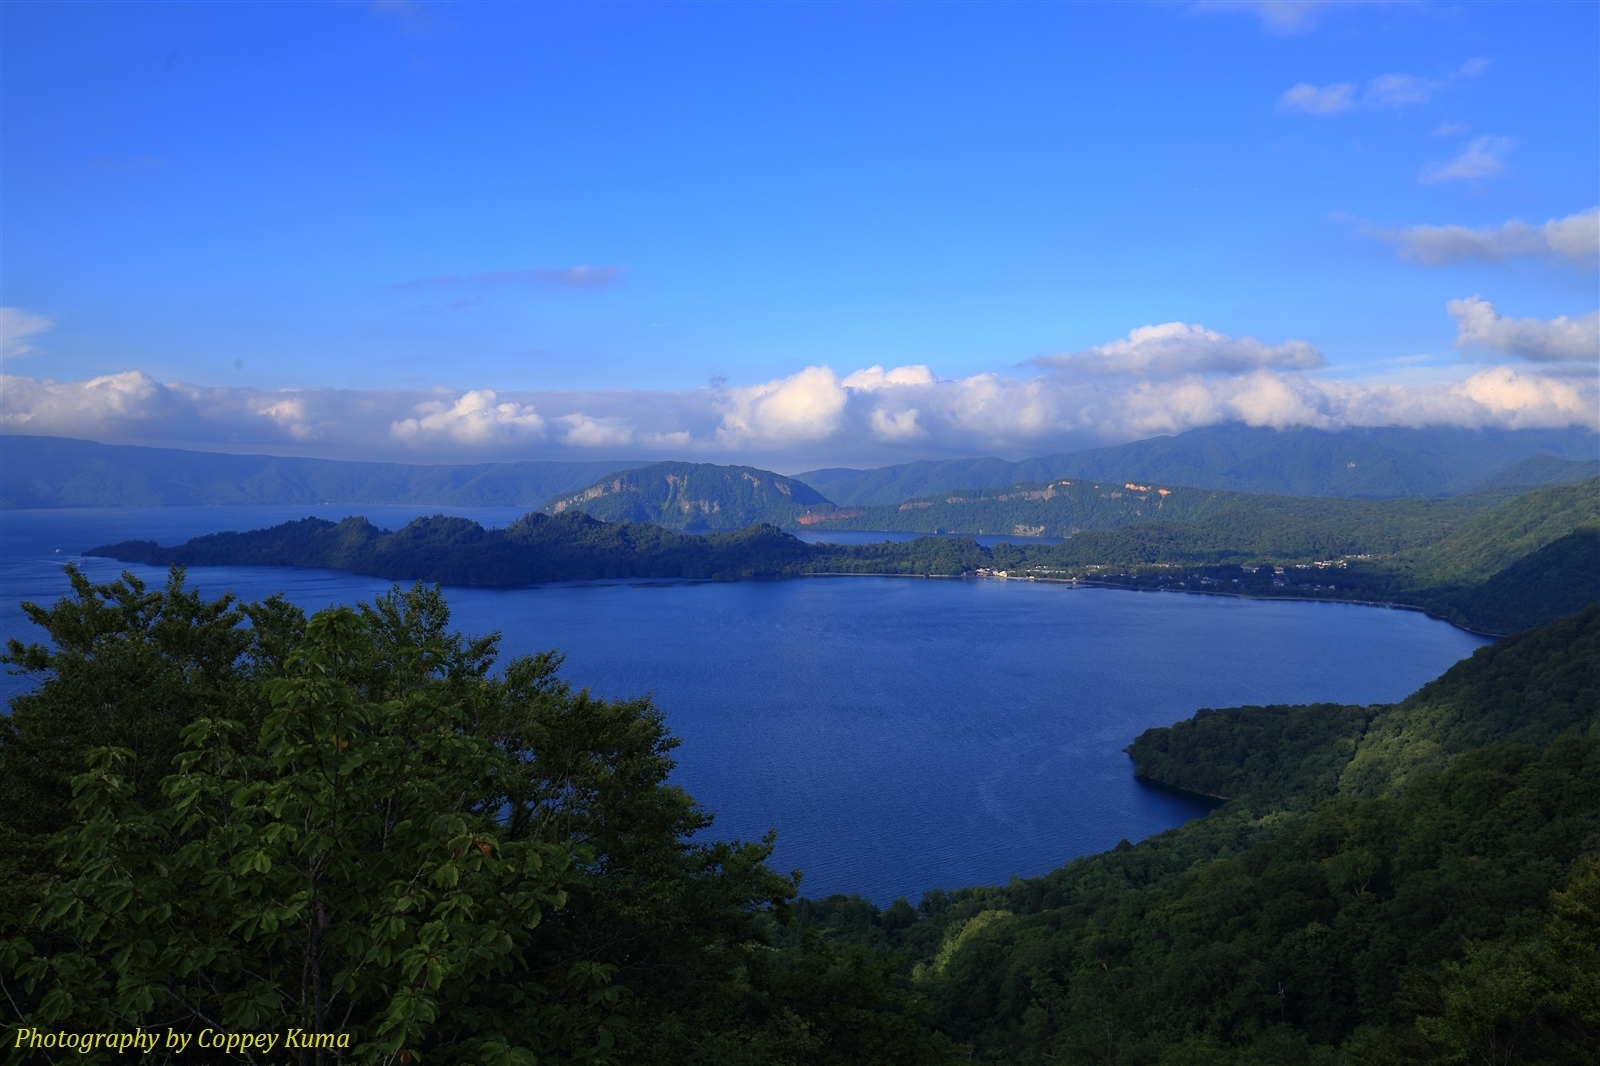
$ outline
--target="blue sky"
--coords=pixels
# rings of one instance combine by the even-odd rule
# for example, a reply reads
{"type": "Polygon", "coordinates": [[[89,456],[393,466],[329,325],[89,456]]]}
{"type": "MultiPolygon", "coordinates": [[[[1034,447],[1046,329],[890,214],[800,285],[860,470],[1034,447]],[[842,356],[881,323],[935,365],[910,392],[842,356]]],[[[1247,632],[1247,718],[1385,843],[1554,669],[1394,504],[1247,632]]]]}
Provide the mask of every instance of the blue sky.
{"type": "Polygon", "coordinates": [[[1596,425],[1596,203],[1600,198],[1600,6],[1589,4],[714,5],[308,4],[3,5],[4,430],[214,448],[406,459],[657,456],[758,460],[783,468],[963,454],[1037,454],[1234,419],[1261,424],[1596,425]]]}

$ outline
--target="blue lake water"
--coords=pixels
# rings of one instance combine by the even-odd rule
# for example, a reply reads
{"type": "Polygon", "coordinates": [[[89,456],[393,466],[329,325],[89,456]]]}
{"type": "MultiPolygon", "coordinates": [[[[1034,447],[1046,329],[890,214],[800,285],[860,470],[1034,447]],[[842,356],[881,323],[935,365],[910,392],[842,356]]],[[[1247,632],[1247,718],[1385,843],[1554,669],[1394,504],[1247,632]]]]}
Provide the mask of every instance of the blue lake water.
{"type": "MultiPolygon", "coordinates": [[[[643,582],[576,583],[512,590],[448,589],[456,625],[466,632],[502,631],[506,656],[557,647],[566,653],[565,676],[607,697],[652,693],[682,743],[674,779],[717,815],[716,834],[749,839],[778,830],[775,866],[804,871],[804,893],[858,892],[883,905],[898,896],[1043,873],[1076,856],[1160,832],[1205,811],[1198,803],[1135,782],[1124,748],[1141,730],[1185,718],[1201,707],[1316,701],[1367,703],[1400,699],[1485,641],[1416,612],[1337,604],[1246,600],[1175,593],[1142,593],[1027,582],[869,578],[819,578],[743,583],[643,582]]],[[[439,509],[497,526],[521,516],[521,508],[257,507],[0,511],[0,636],[36,639],[19,601],[52,602],[68,588],[59,567],[85,547],[136,537],[172,544],[202,533],[267,526],[312,513],[331,519],[361,513],[389,529],[439,509]]],[[[280,590],[307,609],[371,598],[389,587],[379,580],[320,570],[200,568],[189,575],[200,589],[255,599],[280,590]]],[[[113,560],[75,559],[94,580],[109,580],[125,567],[113,560]]],[[[147,582],[165,579],[157,568],[128,566],[147,582]]],[[[20,691],[21,679],[4,677],[4,695],[20,691]]]]}

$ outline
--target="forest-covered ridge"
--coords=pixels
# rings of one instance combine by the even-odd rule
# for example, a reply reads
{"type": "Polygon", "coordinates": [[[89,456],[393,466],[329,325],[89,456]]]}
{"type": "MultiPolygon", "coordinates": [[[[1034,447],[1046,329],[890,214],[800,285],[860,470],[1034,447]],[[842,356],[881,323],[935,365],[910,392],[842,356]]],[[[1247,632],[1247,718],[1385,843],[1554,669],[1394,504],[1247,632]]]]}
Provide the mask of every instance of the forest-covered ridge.
{"type": "Polygon", "coordinates": [[[1011,462],[995,458],[920,461],[874,469],[829,468],[795,474],[842,507],[884,505],[956,491],[1068,479],[1146,482],[1262,494],[1367,497],[1435,496],[1473,491],[1506,482],[1532,487],[1600,475],[1600,437],[1585,429],[1518,431],[1388,427],[1355,427],[1336,431],[1302,428],[1279,430],[1230,423],[1115,446],[1011,462]]]}
{"type": "Polygon", "coordinates": [[[928,892],[916,907],[903,900],[883,909],[853,896],[800,902],[801,929],[822,931],[834,943],[893,958],[931,1004],[934,1026],[971,1047],[973,1061],[1013,1064],[1068,1062],[1207,1064],[1585,1063],[1600,1049],[1600,608],[1594,608],[1482,649],[1399,704],[1370,707],[1323,705],[1212,710],[1137,738],[1129,751],[1141,777],[1228,800],[1206,817],[1145,841],[1073,861],[1049,874],[1000,886],[928,892]]]}
{"type": "MultiPolygon", "coordinates": [[[[397,580],[422,580],[452,585],[512,587],[552,581],[636,578],[745,579],[827,574],[1024,577],[1090,581],[1127,587],[1408,604],[1488,633],[1513,632],[1575,611],[1600,598],[1600,480],[1504,497],[1504,490],[1467,497],[1413,501],[1366,501],[1254,497],[1200,491],[1131,493],[1111,502],[1124,506],[1172,507],[1192,521],[1135,520],[1113,529],[1082,531],[1058,545],[979,545],[969,538],[931,537],[863,545],[808,544],[767,524],[697,536],[642,523],[602,522],[574,509],[555,516],[533,513],[503,529],[486,529],[467,519],[442,516],[419,519],[392,533],[359,518],[291,522],[265,530],[211,534],[172,548],[141,540],[93,548],[87,554],[155,565],[261,565],[342,569],[397,580]]],[[[1090,485],[1082,497],[1103,503],[1090,485]]]]}
{"type": "Polygon", "coordinates": [[[1455,496],[1373,499],[1256,494],[1145,482],[1065,479],[1047,483],[1026,483],[989,489],[969,489],[882,506],[845,508],[805,515],[799,523],[809,529],[1066,538],[1083,531],[1110,530],[1136,522],[1201,523],[1217,528],[1248,527],[1280,541],[1291,529],[1334,528],[1389,552],[1421,544],[1442,536],[1467,517],[1529,491],[1525,486],[1503,486],[1455,496]]]}

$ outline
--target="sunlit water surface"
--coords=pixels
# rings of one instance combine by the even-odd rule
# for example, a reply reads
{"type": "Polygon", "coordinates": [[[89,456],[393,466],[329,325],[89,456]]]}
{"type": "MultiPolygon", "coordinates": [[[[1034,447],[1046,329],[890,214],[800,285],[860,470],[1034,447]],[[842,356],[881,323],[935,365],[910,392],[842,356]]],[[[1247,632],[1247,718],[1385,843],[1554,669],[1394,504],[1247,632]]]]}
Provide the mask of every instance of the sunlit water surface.
{"type": "MultiPolygon", "coordinates": [[[[577,583],[509,590],[448,589],[455,623],[465,632],[501,631],[505,656],[560,647],[569,679],[604,696],[653,695],[682,744],[674,779],[717,815],[716,834],[749,839],[777,829],[776,866],[804,871],[804,893],[860,892],[881,904],[934,887],[957,887],[1043,873],[1071,858],[1165,830],[1205,811],[1198,803],[1136,782],[1124,748],[1141,730],[1187,717],[1200,707],[1319,701],[1366,703],[1400,699],[1484,642],[1480,638],[1415,612],[1348,605],[1103,590],[1022,581],[820,578],[736,583],[648,582],[577,583]]],[[[388,529],[440,508],[218,507],[0,512],[0,636],[37,639],[19,601],[52,602],[67,589],[59,567],[84,548],[134,537],[172,544],[202,533],[267,526],[309,514],[335,519],[360,512],[388,529]]],[[[189,576],[203,591],[255,599],[280,591],[309,610],[371,598],[389,587],[380,580],[320,570],[201,568],[189,576]]],[[[523,508],[445,508],[494,526],[519,518],[523,508]]],[[[102,559],[75,559],[94,580],[110,580],[125,566],[102,559]]],[[[155,567],[128,566],[148,583],[165,579],[155,567]]],[[[22,690],[23,679],[5,677],[5,696],[22,690]]]]}

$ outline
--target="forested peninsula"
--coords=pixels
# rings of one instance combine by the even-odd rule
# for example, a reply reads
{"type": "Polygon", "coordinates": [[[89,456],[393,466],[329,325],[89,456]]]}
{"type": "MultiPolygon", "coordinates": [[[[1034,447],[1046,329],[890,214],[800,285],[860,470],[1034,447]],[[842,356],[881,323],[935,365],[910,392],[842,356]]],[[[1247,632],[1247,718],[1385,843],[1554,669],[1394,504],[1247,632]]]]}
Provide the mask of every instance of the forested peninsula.
{"type": "Polygon", "coordinates": [[[1085,492],[1083,505],[1104,514],[1109,501],[1123,521],[1080,531],[1062,543],[983,546],[966,537],[923,537],[908,542],[859,545],[809,544],[768,524],[700,535],[674,532],[649,523],[601,521],[572,508],[556,515],[532,513],[503,529],[488,529],[461,517],[433,516],[390,533],[359,517],[336,523],[312,518],[261,530],[210,534],[171,548],[140,540],[92,548],[84,554],[155,565],[295,566],[340,569],[395,580],[420,580],[448,585],[514,587],[554,581],[644,578],[732,580],[830,574],[876,574],[1078,581],[1134,588],[1400,604],[1420,608],[1483,633],[1506,634],[1547,622],[1600,600],[1600,479],[1533,491],[1421,500],[1353,501],[1175,490],[1103,501],[1085,492]]]}
{"type": "Polygon", "coordinates": [[[1072,862],[1042,877],[923,896],[882,909],[854,896],[800,901],[796,914],[799,934],[821,929],[832,944],[900,962],[902,975],[929,1001],[932,1027],[971,1048],[971,1061],[998,1063],[1226,1064],[1589,1063],[1600,1057],[1600,610],[1594,608],[1480,650],[1399,704],[1362,707],[1324,705],[1203,710],[1190,721],[1144,733],[1129,748],[1137,773],[1148,780],[1226,800],[1208,815],[1156,837],[1072,862]]]}

